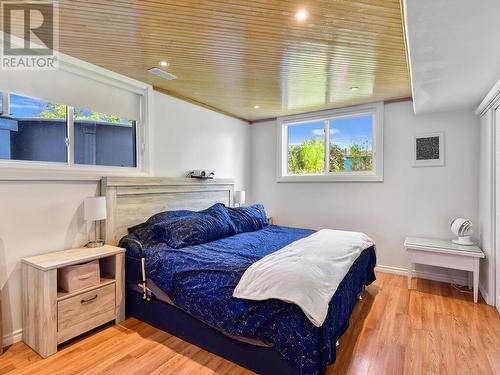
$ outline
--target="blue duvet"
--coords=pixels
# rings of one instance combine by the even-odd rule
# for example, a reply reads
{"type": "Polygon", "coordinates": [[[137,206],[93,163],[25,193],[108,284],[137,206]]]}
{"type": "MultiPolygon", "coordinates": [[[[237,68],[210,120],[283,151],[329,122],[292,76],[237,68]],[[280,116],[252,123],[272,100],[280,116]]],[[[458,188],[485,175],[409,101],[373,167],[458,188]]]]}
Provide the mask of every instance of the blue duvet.
{"type": "MultiPolygon", "coordinates": [[[[260,230],[242,233],[203,244],[176,249],[171,248],[151,238],[144,243],[148,276],[167,294],[178,307],[211,326],[232,335],[256,339],[271,345],[300,370],[302,374],[323,374],[327,364],[335,361],[336,342],[347,328],[349,317],[363,285],[371,284],[375,280],[374,269],[376,259],[374,248],[369,248],[363,252],[353,265],[331,301],[328,316],[322,327],[317,328],[309,321],[298,306],[278,300],[252,301],[233,298],[232,293],[243,273],[249,266],[266,255],[280,249],[290,243],[314,233],[310,230],[282,227],[269,225],[260,230]]],[[[138,256],[137,252],[132,248],[128,248],[129,255],[138,256]]]]}

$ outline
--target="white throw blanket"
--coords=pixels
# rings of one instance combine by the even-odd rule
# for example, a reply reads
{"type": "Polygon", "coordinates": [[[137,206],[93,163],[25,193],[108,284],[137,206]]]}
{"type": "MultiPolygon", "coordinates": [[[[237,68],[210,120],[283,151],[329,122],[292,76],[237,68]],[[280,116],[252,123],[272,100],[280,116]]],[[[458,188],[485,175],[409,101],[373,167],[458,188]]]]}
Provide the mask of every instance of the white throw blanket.
{"type": "Polygon", "coordinates": [[[325,321],[328,311],[329,302],[352,265],[362,251],[375,244],[366,234],[353,232],[323,229],[309,236],[296,241],[275,252],[264,257],[249,267],[243,275],[233,293],[233,297],[252,300],[278,299],[298,305],[315,326],[321,326],[325,321]]]}

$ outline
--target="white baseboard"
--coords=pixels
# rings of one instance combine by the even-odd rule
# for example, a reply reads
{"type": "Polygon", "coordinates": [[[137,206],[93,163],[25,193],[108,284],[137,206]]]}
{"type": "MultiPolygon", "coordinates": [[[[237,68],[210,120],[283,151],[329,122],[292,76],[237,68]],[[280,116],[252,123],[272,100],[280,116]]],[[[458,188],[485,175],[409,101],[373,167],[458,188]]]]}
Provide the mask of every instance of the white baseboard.
{"type": "Polygon", "coordinates": [[[22,339],[22,329],[19,329],[11,333],[7,334],[3,336],[3,347],[5,347],[21,341],[22,339]]]}
{"type": "MultiPolygon", "coordinates": [[[[453,283],[459,285],[467,285],[468,281],[466,277],[456,277],[456,275],[453,276],[446,273],[431,272],[425,271],[414,271],[413,273],[414,277],[436,281],[449,283],[453,283]]],[[[375,269],[376,271],[400,275],[407,276],[408,272],[407,268],[394,267],[392,266],[377,265],[375,269]]],[[[493,301],[491,296],[487,293],[482,284],[479,284],[479,292],[487,304],[493,306],[495,305],[495,301],[493,301]]]]}
{"type": "Polygon", "coordinates": [[[479,286],[479,291],[486,303],[493,306],[495,304],[491,297],[488,293],[484,287],[484,285],[480,283],[479,286]]]}
{"type": "MultiPolygon", "coordinates": [[[[414,277],[419,278],[436,281],[456,284],[461,285],[468,285],[468,279],[465,277],[458,277],[454,275],[453,276],[446,273],[441,272],[437,272],[421,271],[416,270],[412,273],[414,277]]],[[[408,275],[408,269],[404,268],[389,266],[381,265],[377,265],[375,269],[376,271],[394,274],[406,276],[408,275]]]]}

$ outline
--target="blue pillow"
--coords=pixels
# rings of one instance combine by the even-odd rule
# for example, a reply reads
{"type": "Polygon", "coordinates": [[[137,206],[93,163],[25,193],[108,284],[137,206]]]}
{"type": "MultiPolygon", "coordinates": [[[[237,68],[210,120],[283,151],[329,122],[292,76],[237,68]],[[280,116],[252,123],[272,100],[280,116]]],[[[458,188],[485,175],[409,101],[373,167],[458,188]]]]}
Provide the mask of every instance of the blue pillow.
{"type": "Polygon", "coordinates": [[[153,229],[154,225],[158,223],[169,222],[176,220],[179,218],[187,216],[193,214],[194,211],[186,210],[174,210],[172,211],[167,211],[161,212],[152,216],[145,222],[137,225],[128,229],[128,233],[135,235],[140,242],[144,244],[148,244],[157,239],[153,229]]]}
{"type": "Polygon", "coordinates": [[[233,208],[226,208],[228,212],[229,216],[233,223],[235,227],[237,233],[247,232],[254,231],[261,229],[269,225],[265,211],[263,205],[259,204],[255,204],[250,206],[245,207],[233,208]]]}
{"type": "Polygon", "coordinates": [[[153,226],[153,230],[158,240],[164,242],[170,247],[178,249],[183,247],[201,244],[209,242],[236,234],[235,228],[223,204],[216,204],[208,209],[197,212],[192,212],[188,215],[179,217],[175,219],[158,223],[153,226]]]}

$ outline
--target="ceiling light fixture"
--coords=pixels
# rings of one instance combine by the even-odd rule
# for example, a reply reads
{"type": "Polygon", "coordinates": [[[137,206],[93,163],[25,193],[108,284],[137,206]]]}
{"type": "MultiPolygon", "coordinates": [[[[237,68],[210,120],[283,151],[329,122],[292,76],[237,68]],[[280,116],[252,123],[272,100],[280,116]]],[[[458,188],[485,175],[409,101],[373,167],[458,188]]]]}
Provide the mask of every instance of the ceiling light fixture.
{"type": "Polygon", "coordinates": [[[351,87],[350,90],[353,91],[358,91],[359,89],[359,87],[355,86],[353,87],[351,87]]]}
{"type": "Polygon", "coordinates": [[[160,66],[163,67],[168,67],[169,65],[169,63],[167,61],[163,60],[162,59],[159,63],[160,66]]]}
{"type": "Polygon", "coordinates": [[[254,105],[254,107],[252,108],[256,109],[260,109],[260,105],[254,105]]]}
{"type": "Polygon", "coordinates": [[[300,9],[295,15],[296,20],[300,22],[302,22],[306,20],[308,18],[309,14],[306,9],[300,9]]]}

